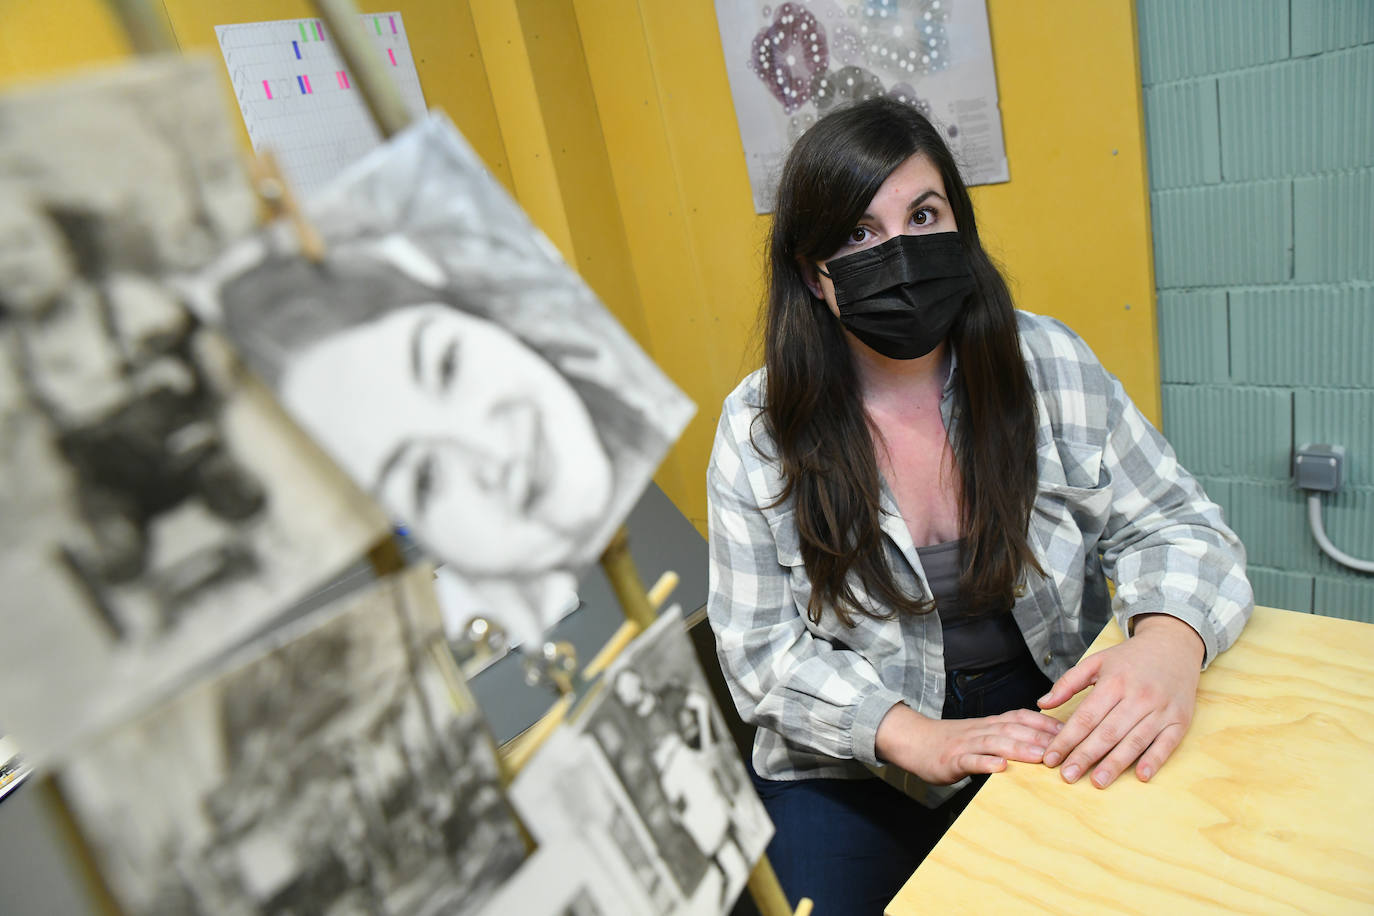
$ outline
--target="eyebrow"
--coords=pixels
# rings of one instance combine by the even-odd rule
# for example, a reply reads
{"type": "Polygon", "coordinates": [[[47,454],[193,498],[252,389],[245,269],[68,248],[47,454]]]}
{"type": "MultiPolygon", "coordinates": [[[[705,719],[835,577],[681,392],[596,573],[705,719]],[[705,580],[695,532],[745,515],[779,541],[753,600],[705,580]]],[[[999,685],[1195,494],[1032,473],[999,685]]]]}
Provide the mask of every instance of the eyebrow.
{"type": "Polygon", "coordinates": [[[421,382],[421,341],[424,330],[436,319],[432,314],[419,319],[412,332],[410,343],[410,353],[411,369],[413,376],[417,382],[421,382]]]}
{"type": "MultiPolygon", "coordinates": [[[[947,198],[939,192],[933,189],[929,189],[919,195],[908,204],[908,211],[913,211],[931,197],[936,197],[948,204],[947,198]]],[[[874,218],[870,212],[866,211],[861,218],[866,219],[872,219],[874,218]]]]}

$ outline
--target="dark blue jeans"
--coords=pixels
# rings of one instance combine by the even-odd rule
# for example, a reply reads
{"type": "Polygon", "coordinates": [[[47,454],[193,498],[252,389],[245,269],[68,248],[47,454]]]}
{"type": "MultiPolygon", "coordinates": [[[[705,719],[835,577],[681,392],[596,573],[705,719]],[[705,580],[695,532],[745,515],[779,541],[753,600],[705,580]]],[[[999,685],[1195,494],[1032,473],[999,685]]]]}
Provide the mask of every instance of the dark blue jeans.
{"type": "MultiPolygon", "coordinates": [[[[928,808],[879,779],[814,779],[791,781],[767,780],[754,775],[754,783],[777,830],[766,852],[793,907],[801,897],[811,897],[818,913],[828,916],[879,914],[987,779],[977,776],[971,785],[937,809],[928,808]]],[[[985,717],[1018,708],[1035,708],[1036,700],[1048,691],[1050,683],[1026,653],[1021,659],[978,672],[950,672],[943,718],[985,717]]]]}

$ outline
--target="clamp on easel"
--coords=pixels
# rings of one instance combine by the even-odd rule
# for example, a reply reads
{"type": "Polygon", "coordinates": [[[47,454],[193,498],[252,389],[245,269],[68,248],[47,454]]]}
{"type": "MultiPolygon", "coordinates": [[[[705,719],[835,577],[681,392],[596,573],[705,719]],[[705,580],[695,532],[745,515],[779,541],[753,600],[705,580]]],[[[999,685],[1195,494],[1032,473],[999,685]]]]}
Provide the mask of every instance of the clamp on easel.
{"type": "Polygon", "coordinates": [[[324,260],[326,252],[324,240],[320,233],[306,217],[294,193],[282,173],[275,155],[268,149],[252,159],[251,171],[253,188],[272,218],[285,218],[290,222],[297,237],[301,253],[308,261],[318,264],[324,260]]]}

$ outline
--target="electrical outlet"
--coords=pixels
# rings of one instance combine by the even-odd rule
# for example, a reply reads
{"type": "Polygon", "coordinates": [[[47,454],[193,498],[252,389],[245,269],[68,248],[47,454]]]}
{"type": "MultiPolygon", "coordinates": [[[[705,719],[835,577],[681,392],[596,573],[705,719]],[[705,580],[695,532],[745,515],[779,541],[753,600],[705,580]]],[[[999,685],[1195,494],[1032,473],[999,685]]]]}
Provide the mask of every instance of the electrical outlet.
{"type": "Polygon", "coordinates": [[[1342,445],[1322,444],[1307,444],[1298,449],[1293,462],[1295,484],[1299,488],[1312,491],[1333,492],[1339,490],[1342,481],[1345,458],[1345,449],[1342,445]]]}

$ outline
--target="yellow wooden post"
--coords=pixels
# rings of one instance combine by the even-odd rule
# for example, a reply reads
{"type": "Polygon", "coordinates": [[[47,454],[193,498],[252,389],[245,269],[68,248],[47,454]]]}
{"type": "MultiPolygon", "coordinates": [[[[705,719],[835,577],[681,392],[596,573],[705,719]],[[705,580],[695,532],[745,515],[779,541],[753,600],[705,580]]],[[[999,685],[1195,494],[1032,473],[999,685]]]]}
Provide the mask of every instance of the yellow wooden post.
{"type": "Polygon", "coordinates": [[[395,83],[388,74],[375,47],[366,34],[356,6],[351,0],[313,0],[315,7],[331,33],[347,68],[359,89],[376,126],[384,137],[390,137],[402,130],[411,120],[411,115],[395,83]]]}

